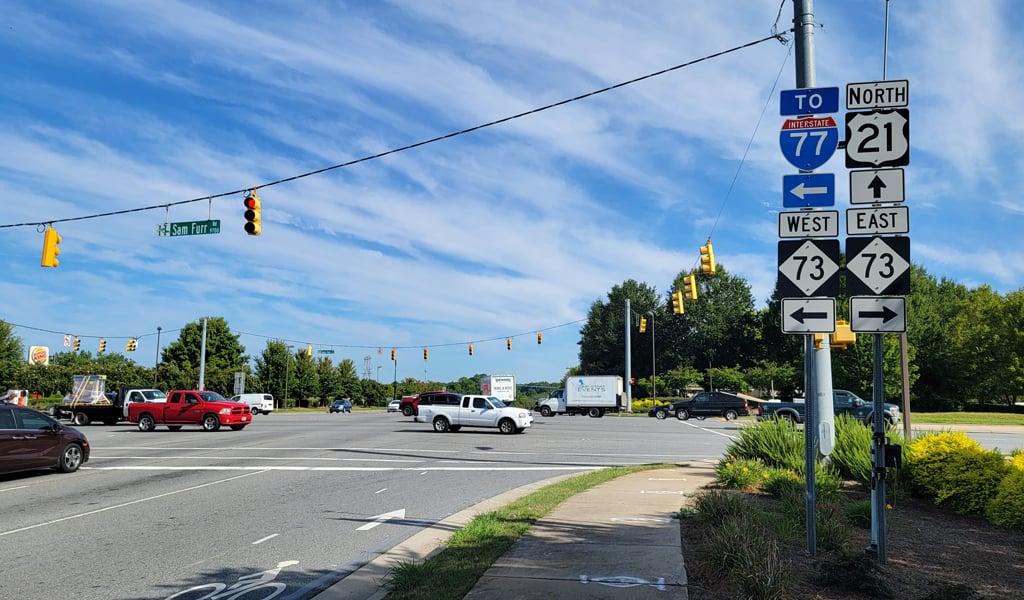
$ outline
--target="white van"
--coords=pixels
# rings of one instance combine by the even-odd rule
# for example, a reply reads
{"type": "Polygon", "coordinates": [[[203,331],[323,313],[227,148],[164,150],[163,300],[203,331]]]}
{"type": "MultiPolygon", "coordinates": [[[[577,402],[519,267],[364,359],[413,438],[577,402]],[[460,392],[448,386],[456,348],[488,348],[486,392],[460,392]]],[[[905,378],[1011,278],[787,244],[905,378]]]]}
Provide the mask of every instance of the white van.
{"type": "Polygon", "coordinates": [[[244,403],[250,406],[250,410],[252,415],[263,414],[268,414],[274,411],[274,400],[273,396],[269,394],[251,393],[247,393],[234,396],[229,401],[244,403]]]}

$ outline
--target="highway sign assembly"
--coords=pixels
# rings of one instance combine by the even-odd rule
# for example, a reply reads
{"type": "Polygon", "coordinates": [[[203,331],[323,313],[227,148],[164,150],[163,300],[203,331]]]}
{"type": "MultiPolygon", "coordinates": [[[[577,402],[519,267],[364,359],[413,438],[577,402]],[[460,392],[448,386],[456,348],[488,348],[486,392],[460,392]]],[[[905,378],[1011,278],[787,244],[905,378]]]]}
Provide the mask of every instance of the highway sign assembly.
{"type": "Polygon", "coordinates": [[[835,309],[835,298],[781,298],[782,330],[786,333],[834,333],[836,328],[835,309]]]}
{"type": "Polygon", "coordinates": [[[895,205],[897,206],[851,208],[847,210],[846,215],[847,235],[882,235],[905,234],[909,233],[909,208],[904,205],[895,205]]]}
{"type": "Polygon", "coordinates": [[[811,171],[825,164],[833,155],[838,145],[838,129],[834,119],[830,117],[813,117],[800,119],[788,119],[784,122],[780,134],[780,147],[785,158],[795,167],[804,171],[811,171]]]}
{"type": "Polygon", "coordinates": [[[831,173],[803,173],[783,176],[783,206],[787,208],[826,207],[835,205],[835,175],[831,173]]]}
{"type": "Polygon", "coordinates": [[[871,333],[883,333],[906,332],[906,299],[902,297],[869,296],[869,297],[856,296],[850,298],[851,330],[856,332],[871,333]]]}
{"type": "Polygon", "coordinates": [[[850,204],[864,204],[894,202],[903,202],[905,198],[904,169],[900,168],[893,169],[882,169],[854,170],[849,172],[850,188],[850,204]]]}
{"type": "Polygon", "coordinates": [[[847,237],[846,241],[847,271],[846,283],[848,296],[871,295],[904,295],[910,293],[910,237],[847,237]]]}
{"type": "Polygon", "coordinates": [[[846,167],[893,167],[909,165],[909,110],[904,108],[863,112],[846,112],[846,167]]]}
{"type": "Polygon", "coordinates": [[[779,297],[825,296],[834,297],[839,293],[840,254],[839,239],[810,239],[808,240],[781,240],[778,244],[778,273],[777,289],[779,297]]]}
{"type": "Polygon", "coordinates": [[[822,238],[835,237],[839,235],[839,211],[833,210],[814,211],[809,209],[803,211],[779,212],[779,238],[822,238]]]}
{"type": "Polygon", "coordinates": [[[889,80],[857,83],[848,83],[846,87],[846,109],[851,110],[859,110],[875,108],[904,107],[909,104],[909,80],[889,80]]]}
{"type": "Polygon", "coordinates": [[[827,114],[839,112],[839,87],[825,87],[823,88],[805,88],[790,90],[784,90],[780,92],[780,116],[793,116],[827,114]]]}

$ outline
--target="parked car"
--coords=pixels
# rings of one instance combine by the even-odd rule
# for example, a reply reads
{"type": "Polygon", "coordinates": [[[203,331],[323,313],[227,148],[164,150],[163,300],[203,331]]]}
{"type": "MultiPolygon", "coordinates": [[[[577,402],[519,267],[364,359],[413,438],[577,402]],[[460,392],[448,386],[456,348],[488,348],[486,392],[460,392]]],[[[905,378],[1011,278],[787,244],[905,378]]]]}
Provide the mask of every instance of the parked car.
{"type": "Polygon", "coordinates": [[[689,399],[678,400],[667,405],[657,406],[648,411],[648,416],[663,419],[672,414],[679,420],[688,420],[691,416],[701,418],[709,416],[720,416],[728,420],[734,420],[739,416],[745,416],[750,414],[746,399],[727,392],[713,391],[715,392],[702,392],[689,399]]]}
{"type": "Polygon", "coordinates": [[[74,472],[83,464],[88,461],[90,448],[86,436],[73,426],[67,426],[37,410],[0,401],[0,474],[41,469],[54,469],[67,473],[74,472]]]}
{"type": "Polygon", "coordinates": [[[274,411],[274,398],[271,394],[253,393],[243,393],[245,394],[236,395],[230,398],[230,401],[243,403],[249,406],[252,415],[269,414],[274,411]]]}
{"type": "Polygon", "coordinates": [[[388,403],[387,408],[387,412],[400,412],[401,399],[393,399],[388,403]]]}
{"type": "Polygon", "coordinates": [[[350,400],[346,399],[337,399],[329,406],[329,413],[350,413],[352,406],[350,400]]]}

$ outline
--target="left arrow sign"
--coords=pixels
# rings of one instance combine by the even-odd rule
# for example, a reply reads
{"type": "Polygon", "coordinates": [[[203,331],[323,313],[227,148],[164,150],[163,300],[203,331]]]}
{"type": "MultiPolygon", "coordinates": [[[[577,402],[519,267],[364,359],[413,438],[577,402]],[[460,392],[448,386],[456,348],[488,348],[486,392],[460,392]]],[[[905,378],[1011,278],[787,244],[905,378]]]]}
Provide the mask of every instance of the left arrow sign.
{"type": "Polygon", "coordinates": [[[782,298],[782,328],[785,333],[835,333],[835,299],[830,297],[815,297],[813,298],[782,298]]]}

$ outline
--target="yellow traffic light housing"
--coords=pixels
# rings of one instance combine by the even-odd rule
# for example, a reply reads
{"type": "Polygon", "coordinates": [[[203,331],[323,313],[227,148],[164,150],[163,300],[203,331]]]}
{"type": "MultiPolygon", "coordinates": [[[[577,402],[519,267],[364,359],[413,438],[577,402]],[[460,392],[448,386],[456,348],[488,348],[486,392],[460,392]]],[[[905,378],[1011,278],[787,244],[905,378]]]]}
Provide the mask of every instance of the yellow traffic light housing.
{"type": "Polygon", "coordinates": [[[425,361],[428,360],[428,348],[424,348],[423,351],[423,358],[425,361]]]}
{"type": "Polygon", "coordinates": [[[679,290],[675,290],[671,295],[672,299],[673,314],[683,314],[685,310],[683,302],[683,292],[679,290]]]}
{"type": "Polygon", "coordinates": [[[712,244],[709,239],[706,244],[700,248],[701,260],[701,267],[702,273],[710,275],[715,274],[715,262],[712,244]]]}
{"type": "Polygon", "coordinates": [[[308,344],[307,346],[306,355],[307,357],[311,357],[312,355],[312,348],[311,344],[308,344]]]}
{"type": "Polygon", "coordinates": [[[844,320],[836,320],[836,331],[830,337],[830,343],[832,347],[846,349],[848,346],[856,343],[856,333],[851,331],[850,324],[844,320]]]}
{"type": "Polygon", "coordinates": [[[539,332],[537,334],[537,343],[538,345],[542,344],[542,334],[543,333],[539,332]]]}
{"type": "Polygon", "coordinates": [[[74,352],[78,352],[80,348],[80,338],[76,336],[74,339],[73,344],[73,350],[74,352]]]}
{"type": "Polygon", "coordinates": [[[48,226],[44,234],[44,244],[41,261],[41,267],[57,267],[59,264],[57,257],[60,253],[58,246],[62,240],[61,237],[52,226],[48,226]]]}
{"type": "Polygon", "coordinates": [[[646,331],[647,322],[646,317],[641,316],[639,326],[639,332],[641,333],[645,333],[646,331]]]}
{"type": "Polygon", "coordinates": [[[391,352],[391,360],[394,361],[396,360],[396,353],[395,349],[392,349],[391,352]]]}
{"type": "Polygon", "coordinates": [[[126,351],[135,351],[137,346],[137,342],[135,338],[129,338],[128,342],[126,344],[126,351]]]}
{"type": "Polygon", "coordinates": [[[695,274],[692,272],[685,276],[683,280],[684,283],[685,297],[693,301],[697,300],[698,296],[695,274]]]}
{"type": "Polygon", "coordinates": [[[259,236],[261,233],[261,200],[253,189],[246,197],[243,202],[245,209],[244,216],[246,220],[244,227],[247,234],[253,236],[259,236]]]}
{"type": "Polygon", "coordinates": [[[98,352],[99,353],[101,354],[105,352],[106,344],[105,339],[101,338],[99,341],[99,345],[98,352]]]}
{"type": "Polygon", "coordinates": [[[470,356],[473,356],[474,352],[474,349],[473,344],[469,344],[468,347],[468,352],[470,356]]]}
{"type": "Polygon", "coordinates": [[[507,349],[510,350],[512,349],[512,341],[510,337],[508,338],[507,339],[507,349]]]}

